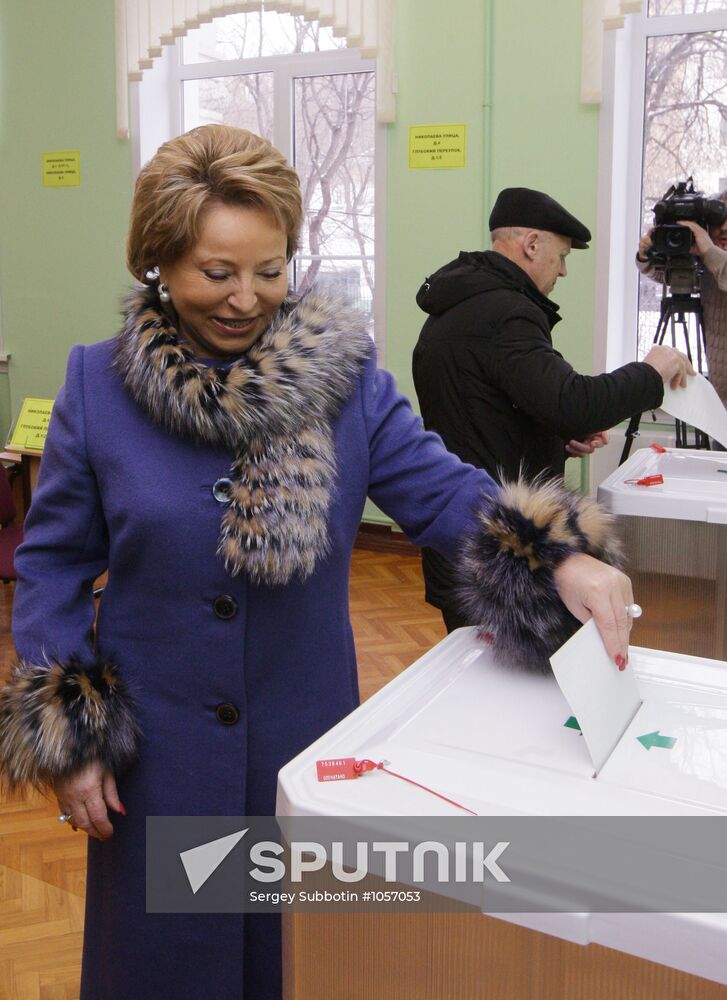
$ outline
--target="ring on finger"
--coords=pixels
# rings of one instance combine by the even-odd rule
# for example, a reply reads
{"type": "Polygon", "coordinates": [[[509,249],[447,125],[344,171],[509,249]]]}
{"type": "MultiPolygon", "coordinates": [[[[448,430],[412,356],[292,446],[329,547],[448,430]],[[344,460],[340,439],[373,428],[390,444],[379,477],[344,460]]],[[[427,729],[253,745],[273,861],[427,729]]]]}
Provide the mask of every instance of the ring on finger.
{"type": "Polygon", "coordinates": [[[59,823],[66,823],[72,819],[72,814],[67,812],[62,812],[57,818],[59,823]]]}

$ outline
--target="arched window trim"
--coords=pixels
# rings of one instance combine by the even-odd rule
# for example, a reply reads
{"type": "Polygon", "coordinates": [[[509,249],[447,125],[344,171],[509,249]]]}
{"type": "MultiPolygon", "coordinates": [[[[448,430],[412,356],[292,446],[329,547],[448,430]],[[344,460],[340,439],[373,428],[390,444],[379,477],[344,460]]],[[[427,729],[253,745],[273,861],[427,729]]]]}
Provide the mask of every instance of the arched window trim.
{"type": "Polygon", "coordinates": [[[228,14],[256,12],[262,10],[288,13],[332,27],[334,35],[345,38],[348,46],[359,50],[362,57],[376,60],[376,101],[377,121],[384,124],[395,120],[394,26],[395,0],[263,0],[206,0],[115,0],[117,92],[117,135],[124,140],[130,138],[128,82],[140,81],[155,59],[160,57],[164,46],[172,45],[180,37],[203,23],[228,14]]]}

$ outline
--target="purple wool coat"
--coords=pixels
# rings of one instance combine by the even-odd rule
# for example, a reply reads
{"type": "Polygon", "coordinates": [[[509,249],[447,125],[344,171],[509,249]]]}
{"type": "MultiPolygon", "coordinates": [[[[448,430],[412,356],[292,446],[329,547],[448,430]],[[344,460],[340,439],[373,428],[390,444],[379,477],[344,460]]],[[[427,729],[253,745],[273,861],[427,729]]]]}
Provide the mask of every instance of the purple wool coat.
{"type": "Polygon", "coordinates": [[[132,401],[112,365],[113,341],[72,349],[65,382],[54,407],[38,485],[26,523],[25,542],[18,551],[13,634],[19,656],[28,661],[87,652],[94,613],[91,584],[107,568],[109,575],[100,610],[96,643],[101,654],[113,656],[138,701],[138,717],[143,732],[138,761],[119,778],[119,793],[128,816],[112,816],[115,833],[106,843],[90,839],[82,1000],[190,1000],[214,994],[216,1000],[280,1000],[280,961],[277,917],[159,915],[145,913],[145,820],[147,815],[261,815],[274,813],[277,773],[280,767],[358,705],[355,653],[348,609],[349,563],[367,495],[400,526],[414,543],[433,547],[452,560],[462,537],[470,531],[479,496],[496,490],[491,478],[447,453],[438,437],[425,431],[391,377],[369,360],[333,425],[337,473],[329,519],[330,551],[309,579],[284,586],[253,585],[244,574],[229,577],[216,553],[222,509],[211,491],[216,480],[227,475],[234,455],[229,450],[200,446],[162,430],[132,401]],[[218,716],[219,706],[227,706],[227,725],[218,716]]]}

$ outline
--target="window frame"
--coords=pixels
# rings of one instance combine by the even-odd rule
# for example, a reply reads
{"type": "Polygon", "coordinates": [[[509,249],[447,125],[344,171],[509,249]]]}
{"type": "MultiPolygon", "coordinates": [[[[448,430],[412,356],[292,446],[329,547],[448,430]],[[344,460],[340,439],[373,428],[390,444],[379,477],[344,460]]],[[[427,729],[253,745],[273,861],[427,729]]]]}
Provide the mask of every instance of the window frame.
{"type": "MultiPolygon", "coordinates": [[[[142,166],[163,142],[182,133],[184,118],[184,85],[185,81],[237,75],[272,72],[274,93],[273,144],[293,163],[294,139],[293,131],[294,83],[298,78],[372,72],[376,82],[376,60],[362,58],[358,50],[346,48],[241,59],[229,59],[189,63],[183,63],[183,39],[178,38],[173,46],[168,46],[142,81],[131,85],[130,114],[132,145],[132,170],[134,181],[142,166]]],[[[374,126],[374,255],[375,280],[372,313],[374,337],[379,363],[383,363],[386,341],[386,226],[387,128],[377,121],[374,126]]],[[[292,281],[294,263],[291,259],[288,270],[292,281]]]]}
{"type": "Polygon", "coordinates": [[[626,16],[623,28],[603,31],[603,92],[601,108],[599,141],[596,282],[593,354],[595,371],[611,370],[636,359],[638,347],[637,341],[639,273],[635,264],[635,255],[641,232],[641,215],[646,53],[649,38],[677,34],[686,34],[727,30],[727,11],[653,16],[647,16],[648,0],[644,0],[643,10],[626,16]]]}

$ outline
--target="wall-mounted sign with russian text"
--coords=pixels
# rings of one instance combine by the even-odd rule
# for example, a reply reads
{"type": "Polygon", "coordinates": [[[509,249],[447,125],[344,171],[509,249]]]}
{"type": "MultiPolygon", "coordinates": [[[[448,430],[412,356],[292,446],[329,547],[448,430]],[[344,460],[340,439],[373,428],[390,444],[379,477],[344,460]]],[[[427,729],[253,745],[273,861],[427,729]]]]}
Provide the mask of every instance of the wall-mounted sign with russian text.
{"type": "Polygon", "coordinates": [[[65,151],[43,152],[42,157],[42,177],[43,185],[49,187],[67,187],[80,185],[80,150],[66,150],[65,151]]]}
{"type": "Polygon", "coordinates": [[[442,169],[463,168],[466,164],[466,124],[461,124],[411,126],[409,130],[409,169],[442,169]]]}

